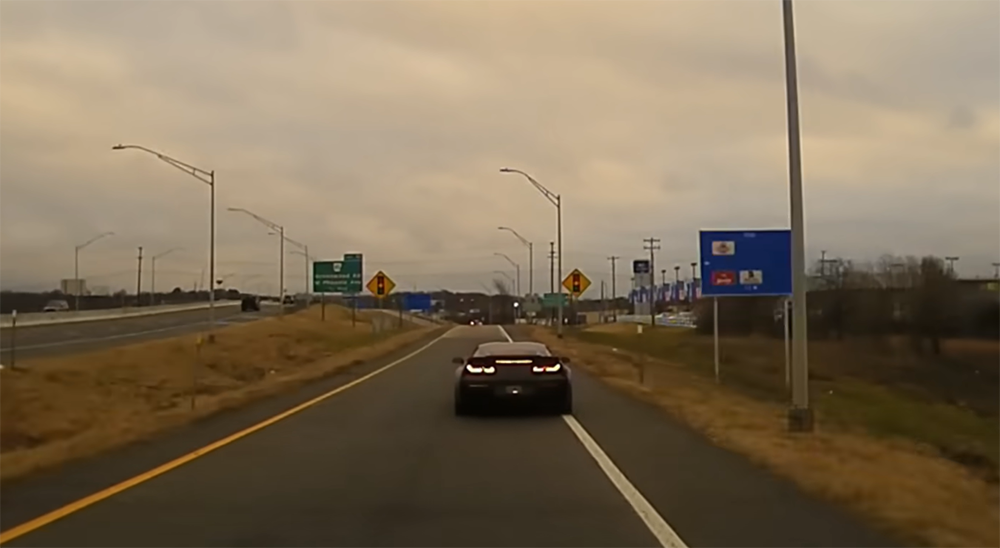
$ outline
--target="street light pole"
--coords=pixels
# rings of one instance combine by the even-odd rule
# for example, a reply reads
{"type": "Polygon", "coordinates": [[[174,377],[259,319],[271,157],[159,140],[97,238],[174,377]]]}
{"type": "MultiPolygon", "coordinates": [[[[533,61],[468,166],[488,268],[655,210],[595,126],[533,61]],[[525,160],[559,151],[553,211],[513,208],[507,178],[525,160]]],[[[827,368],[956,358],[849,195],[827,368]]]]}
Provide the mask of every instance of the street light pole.
{"type": "Polygon", "coordinates": [[[516,237],[528,248],[529,252],[529,295],[534,295],[533,288],[533,274],[534,270],[533,265],[533,243],[524,238],[512,228],[502,226],[497,229],[511,232],[516,237]]]}
{"type": "Polygon", "coordinates": [[[302,250],[296,253],[303,255],[305,259],[304,263],[305,271],[305,294],[307,295],[311,293],[309,270],[310,270],[309,266],[311,257],[308,246],[302,243],[296,241],[286,236],[282,236],[284,240],[302,250]]]}
{"type": "Polygon", "coordinates": [[[156,260],[182,248],[172,248],[159,254],[151,257],[151,285],[150,289],[151,293],[151,306],[155,306],[155,284],[156,264],[156,260]]]}
{"type": "Polygon", "coordinates": [[[215,171],[204,170],[180,161],[151,149],[138,145],[125,145],[119,144],[112,147],[113,150],[133,149],[142,151],[153,155],[162,161],[181,171],[201,181],[210,187],[210,233],[209,252],[210,256],[209,271],[210,282],[209,303],[209,342],[213,341],[214,337],[211,333],[215,326],[215,236],[216,232],[215,181],[215,171]]]}
{"type": "Polygon", "coordinates": [[[794,31],[794,21],[791,0],[782,0],[788,144],[789,156],[789,181],[792,246],[793,293],[792,340],[792,404],[788,414],[788,428],[794,432],[811,432],[814,427],[814,419],[809,400],[807,319],[808,311],[806,300],[807,284],[805,259],[804,210],[800,138],[800,128],[794,31]]]}
{"type": "Polygon", "coordinates": [[[526,173],[520,170],[509,168],[500,168],[501,173],[516,173],[523,176],[547,199],[556,207],[557,215],[557,261],[558,279],[557,283],[558,297],[558,317],[557,336],[561,338],[563,334],[564,310],[562,297],[563,293],[562,278],[563,253],[562,230],[562,206],[561,195],[553,193],[540,183],[526,173]]]}
{"type": "Polygon", "coordinates": [[[229,207],[227,210],[233,212],[240,212],[248,215],[263,225],[276,232],[279,236],[279,296],[279,316],[284,317],[284,297],[285,293],[284,282],[284,243],[286,238],[284,235],[284,227],[262,217],[246,209],[229,207]]]}
{"type": "Polygon", "coordinates": [[[94,237],[82,244],[75,246],[74,261],[74,305],[75,311],[79,312],[79,298],[81,290],[79,274],[79,254],[80,250],[105,237],[114,235],[114,232],[105,232],[94,237]]]}

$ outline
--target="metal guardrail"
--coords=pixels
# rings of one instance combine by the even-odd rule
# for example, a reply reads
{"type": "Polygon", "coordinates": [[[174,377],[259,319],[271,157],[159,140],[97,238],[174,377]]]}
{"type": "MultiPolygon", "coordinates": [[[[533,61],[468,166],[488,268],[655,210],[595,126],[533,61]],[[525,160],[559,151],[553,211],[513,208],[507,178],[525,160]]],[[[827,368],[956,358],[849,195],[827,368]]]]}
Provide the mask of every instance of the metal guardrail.
{"type": "MultiPolygon", "coordinates": [[[[107,309],[87,311],[17,313],[17,327],[23,327],[46,325],[57,325],[61,324],[148,316],[176,312],[204,309],[210,307],[207,302],[178,305],[162,305],[156,306],[120,309],[107,309]]],[[[13,315],[4,315],[0,320],[0,327],[9,329],[13,324],[13,315]]],[[[218,307],[238,305],[241,301],[221,300],[214,303],[218,307]]]]}

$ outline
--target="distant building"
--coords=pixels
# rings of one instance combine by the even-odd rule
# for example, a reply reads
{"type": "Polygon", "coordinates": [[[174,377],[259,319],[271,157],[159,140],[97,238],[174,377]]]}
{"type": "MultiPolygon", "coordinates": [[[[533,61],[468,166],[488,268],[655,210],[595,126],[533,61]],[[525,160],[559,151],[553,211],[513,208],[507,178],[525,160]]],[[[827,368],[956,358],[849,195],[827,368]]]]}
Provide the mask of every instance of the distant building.
{"type": "Polygon", "coordinates": [[[60,290],[63,294],[70,295],[88,295],[88,293],[85,279],[62,279],[60,282],[60,290]]]}
{"type": "Polygon", "coordinates": [[[109,286],[94,286],[88,290],[87,294],[97,296],[111,296],[111,291],[109,286]]]}

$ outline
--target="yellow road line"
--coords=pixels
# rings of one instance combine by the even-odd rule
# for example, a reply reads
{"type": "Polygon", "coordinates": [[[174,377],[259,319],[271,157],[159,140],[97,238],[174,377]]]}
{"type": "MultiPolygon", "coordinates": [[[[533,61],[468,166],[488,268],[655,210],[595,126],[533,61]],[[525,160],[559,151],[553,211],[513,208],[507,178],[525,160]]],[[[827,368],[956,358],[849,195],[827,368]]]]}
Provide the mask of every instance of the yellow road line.
{"type": "Polygon", "coordinates": [[[355,380],[343,385],[247,428],[136,476],[5,531],[0,534],[0,544],[6,543],[94,504],[170,471],[207,454],[276,423],[361,383],[419,354],[445,337],[448,333],[446,332],[413,352],[355,380]]]}

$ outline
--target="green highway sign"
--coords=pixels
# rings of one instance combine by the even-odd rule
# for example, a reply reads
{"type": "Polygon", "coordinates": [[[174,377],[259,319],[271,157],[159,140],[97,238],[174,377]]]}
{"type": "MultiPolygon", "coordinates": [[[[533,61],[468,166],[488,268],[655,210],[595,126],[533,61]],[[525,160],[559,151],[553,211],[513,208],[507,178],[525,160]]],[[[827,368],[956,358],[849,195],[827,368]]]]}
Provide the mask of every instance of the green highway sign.
{"type": "Polygon", "coordinates": [[[317,261],[313,263],[313,293],[361,293],[363,285],[363,256],[359,254],[345,254],[344,260],[328,261],[317,261]]]}
{"type": "Polygon", "coordinates": [[[568,306],[568,299],[569,295],[566,293],[558,294],[560,293],[547,293],[543,295],[542,302],[543,307],[550,308],[557,308],[558,306],[560,295],[562,298],[563,307],[568,306]]]}

